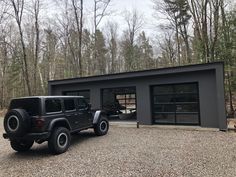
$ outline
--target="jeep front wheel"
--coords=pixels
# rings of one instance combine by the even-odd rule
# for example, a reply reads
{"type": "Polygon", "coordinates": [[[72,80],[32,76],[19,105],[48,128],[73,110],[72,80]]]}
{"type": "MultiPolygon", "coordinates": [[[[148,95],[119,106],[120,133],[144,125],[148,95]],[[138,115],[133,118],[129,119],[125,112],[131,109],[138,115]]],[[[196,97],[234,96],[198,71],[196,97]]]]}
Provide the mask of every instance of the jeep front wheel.
{"type": "Polygon", "coordinates": [[[48,146],[50,151],[54,154],[60,154],[66,152],[70,145],[70,139],[71,141],[70,133],[68,129],[63,127],[58,127],[54,129],[48,141],[48,146]]]}
{"type": "Polygon", "coordinates": [[[35,141],[29,141],[23,140],[19,141],[15,140],[11,140],[10,142],[12,149],[16,150],[14,151],[23,152],[28,151],[32,146],[34,142],[35,141]]]}
{"type": "Polygon", "coordinates": [[[98,122],[99,123],[95,124],[94,129],[94,131],[97,136],[101,136],[107,134],[109,128],[109,124],[108,120],[104,117],[102,116],[98,122]]]}

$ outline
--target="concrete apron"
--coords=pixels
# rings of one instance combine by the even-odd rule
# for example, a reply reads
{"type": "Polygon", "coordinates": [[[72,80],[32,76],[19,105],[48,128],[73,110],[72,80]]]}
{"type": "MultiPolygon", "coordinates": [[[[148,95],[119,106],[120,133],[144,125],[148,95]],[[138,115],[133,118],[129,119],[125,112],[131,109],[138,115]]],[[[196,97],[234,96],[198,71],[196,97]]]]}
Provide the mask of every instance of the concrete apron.
{"type": "MultiPolygon", "coordinates": [[[[208,128],[197,126],[190,126],[174,125],[143,125],[139,124],[139,128],[153,128],[169,130],[180,130],[197,131],[219,131],[219,129],[217,128],[208,128]]],[[[131,121],[124,121],[126,122],[118,121],[111,121],[108,123],[112,126],[121,127],[133,128],[137,128],[137,122],[131,121]]]]}

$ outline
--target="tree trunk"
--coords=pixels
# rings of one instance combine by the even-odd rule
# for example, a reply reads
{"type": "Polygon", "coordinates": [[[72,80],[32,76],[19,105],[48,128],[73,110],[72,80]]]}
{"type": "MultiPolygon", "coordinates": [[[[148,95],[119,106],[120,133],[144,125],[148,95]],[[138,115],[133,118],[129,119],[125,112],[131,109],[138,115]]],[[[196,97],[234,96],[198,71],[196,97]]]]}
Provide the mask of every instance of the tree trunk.
{"type": "Polygon", "coordinates": [[[210,62],[209,47],[209,43],[208,45],[209,39],[208,41],[208,36],[207,17],[208,19],[207,14],[207,10],[208,0],[205,0],[205,2],[203,2],[203,6],[202,19],[202,34],[204,41],[204,54],[205,60],[207,63],[210,62]]]}
{"type": "Polygon", "coordinates": [[[231,77],[231,73],[232,75],[231,71],[228,71],[227,76],[228,85],[229,99],[230,108],[229,112],[230,116],[232,114],[234,114],[233,99],[232,94],[232,90],[231,77]]]}
{"type": "Polygon", "coordinates": [[[79,76],[82,76],[83,74],[82,55],[82,41],[83,25],[83,0],[80,0],[80,9],[81,7],[80,12],[80,20],[79,35],[79,51],[78,55],[79,59],[79,76]]]}
{"type": "Polygon", "coordinates": [[[78,8],[75,2],[75,0],[72,0],[73,7],[74,11],[75,18],[77,29],[78,37],[79,41],[78,52],[78,60],[75,61],[78,63],[78,68],[77,68],[79,76],[82,76],[83,72],[82,63],[82,40],[83,24],[83,0],[80,0],[80,18],[77,11],[77,7],[78,8]]]}
{"type": "Polygon", "coordinates": [[[20,2],[18,0],[16,5],[16,2],[13,0],[11,0],[12,5],[14,9],[15,17],[18,27],[20,35],[20,39],[22,47],[23,59],[23,67],[25,67],[21,70],[23,70],[24,79],[26,83],[28,92],[29,97],[30,96],[32,95],[30,83],[28,68],[27,56],[26,51],[25,44],[23,36],[22,28],[21,26],[23,11],[24,5],[24,1],[20,2]]]}
{"type": "Polygon", "coordinates": [[[35,30],[36,34],[35,49],[35,54],[34,69],[34,95],[38,94],[37,93],[37,70],[38,64],[39,48],[39,32],[40,34],[39,29],[38,17],[39,13],[39,0],[37,0],[35,3],[34,10],[35,10],[34,14],[35,12],[35,30]]]}
{"type": "Polygon", "coordinates": [[[177,60],[179,67],[181,65],[180,58],[180,43],[179,36],[179,32],[177,24],[177,20],[176,22],[175,29],[176,30],[176,34],[177,48],[177,60]]]}
{"type": "Polygon", "coordinates": [[[22,47],[23,56],[24,66],[25,67],[24,71],[23,75],[24,73],[24,77],[26,82],[28,93],[29,97],[30,96],[32,95],[30,83],[29,77],[28,66],[26,51],[25,45],[23,37],[23,34],[20,23],[18,26],[19,27],[20,35],[20,36],[22,47]]]}

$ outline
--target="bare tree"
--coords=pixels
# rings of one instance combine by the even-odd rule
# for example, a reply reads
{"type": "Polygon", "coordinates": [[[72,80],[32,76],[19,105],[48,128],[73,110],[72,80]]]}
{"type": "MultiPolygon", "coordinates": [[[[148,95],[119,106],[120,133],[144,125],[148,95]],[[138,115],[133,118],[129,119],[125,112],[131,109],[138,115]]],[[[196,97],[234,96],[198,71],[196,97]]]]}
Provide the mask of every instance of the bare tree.
{"type": "Polygon", "coordinates": [[[163,61],[161,61],[164,66],[175,66],[176,60],[176,56],[175,43],[173,39],[173,33],[171,33],[171,32],[167,30],[164,35],[164,40],[160,41],[159,39],[159,46],[161,50],[162,58],[162,60],[165,60],[163,61]]]}
{"type": "MultiPolygon", "coordinates": [[[[159,15],[156,15],[160,13],[160,14],[165,16],[165,19],[162,21],[165,21],[165,26],[168,26],[168,28],[172,28],[175,32],[176,45],[177,51],[177,58],[179,66],[181,64],[181,60],[180,39],[180,31],[178,27],[178,24],[177,13],[173,13],[170,9],[173,9],[169,3],[165,3],[167,2],[164,0],[160,2],[159,0],[153,0],[154,6],[155,14],[158,18],[159,21],[159,15]],[[170,24],[166,23],[168,22],[170,22],[170,24]],[[167,22],[166,21],[167,19],[167,22]]],[[[163,26],[162,24],[161,26],[163,26]]]]}
{"type": "Polygon", "coordinates": [[[2,24],[4,20],[6,20],[7,16],[8,17],[7,13],[8,15],[9,5],[4,2],[4,0],[0,0],[0,8],[1,6],[0,11],[0,26],[2,24]]]}
{"type": "Polygon", "coordinates": [[[224,0],[204,0],[198,1],[194,0],[190,0],[190,10],[193,17],[194,22],[193,25],[195,33],[196,38],[199,40],[200,46],[200,52],[201,52],[205,62],[215,61],[216,60],[215,56],[217,55],[217,49],[216,51],[218,40],[219,40],[220,26],[220,17],[223,13],[221,8],[220,8],[223,3],[224,5],[224,0]]]}
{"type": "Polygon", "coordinates": [[[188,0],[164,0],[161,2],[158,0],[153,0],[154,4],[154,8],[156,11],[156,13],[161,13],[162,15],[164,14],[166,15],[165,26],[169,25],[175,32],[176,43],[177,51],[178,51],[177,55],[179,66],[181,63],[181,59],[183,60],[184,56],[188,63],[191,63],[191,51],[190,46],[188,25],[191,17],[189,10],[190,10],[188,0]],[[185,47],[184,45],[185,50],[181,50],[181,46],[183,48],[181,45],[181,40],[183,40],[185,47]]]}
{"type": "Polygon", "coordinates": [[[104,17],[110,15],[111,13],[111,11],[108,11],[108,8],[111,2],[111,0],[94,0],[94,9],[93,13],[94,19],[93,18],[94,22],[94,59],[96,62],[97,56],[96,50],[97,44],[97,35],[96,33],[99,25],[104,17]]]}
{"type": "Polygon", "coordinates": [[[82,41],[83,25],[83,0],[80,0],[80,5],[78,6],[77,0],[71,0],[72,2],[73,9],[74,13],[78,35],[79,44],[78,49],[78,54],[79,70],[79,76],[82,76],[83,75],[82,60],[82,41]],[[79,9],[79,13],[78,11],[79,9]]]}
{"type": "Polygon", "coordinates": [[[222,0],[220,4],[221,14],[221,20],[222,24],[221,29],[222,29],[222,33],[218,34],[218,36],[220,39],[220,45],[219,45],[221,49],[219,54],[222,59],[224,60],[225,68],[225,84],[226,94],[227,98],[226,99],[228,103],[228,107],[227,112],[228,110],[228,115],[234,117],[234,113],[236,112],[234,103],[234,99],[236,84],[236,69],[235,71],[236,66],[235,47],[234,47],[236,43],[236,32],[235,34],[236,26],[236,22],[235,24],[236,16],[236,11],[235,11],[228,13],[226,12],[225,7],[223,0],[222,0]]]}
{"type": "Polygon", "coordinates": [[[7,48],[10,46],[7,46],[6,37],[6,32],[4,28],[4,24],[7,19],[7,14],[9,6],[2,1],[0,1],[0,7],[1,5],[0,12],[0,32],[1,30],[0,39],[0,108],[2,109],[5,105],[5,86],[6,76],[8,56],[7,48]]]}
{"type": "Polygon", "coordinates": [[[116,61],[118,53],[118,45],[117,41],[118,31],[118,24],[113,22],[109,21],[106,26],[107,39],[109,54],[109,60],[110,58],[108,65],[108,72],[111,73],[115,73],[116,69],[116,65],[117,65],[116,61]]]}
{"type": "Polygon", "coordinates": [[[13,17],[15,18],[18,28],[20,36],[21,46],[22,44],[23,61],[23,68],[22,68],[25,81],[27,86],[28,94],[28,95],[32,95],[31,87],[30,83],[28,67],[28,63],[27,59],[26,48],[23,33],[22,23],[23,15],[24,10],[25,2],[24,0],[10,0],[11,5],[13,9],[14,13],[13,17]]]}
{"type": "Polygon", "coordinates": [[[127,27],[127,30],[125,30],[123,35],[124,37],[122,44],[123,51],[125,63],[125,67],[127,71],[133,70],[137,69],[137,62],[135,62],[135,59],[138,59],[134,56],[138,53],[136,52],[135,51],[136,48],[135,43],[135,39],[137,36],[138,31],[140,30],[143,25],[143,16],[138,13],[136,9],[134,9],[131,12],[126,10],[124,13],[124,19],[126,23],[127,27]]]}
{"type": "Polygon", "coordinates": [[[133,9],[133,11],[131,12],[126,10],[124,13],[125,14],[124,17],[125,20],[128,28],[129,38],[130,44],[133,46],[135,38],[136,35],[139,30],[140,30],[144,23],[143,18],[143,16],[138,13],[137,9],[133,9]]]}
{"type": "Polygon", "coordinates": [[[36,40],[35,43],[35,53],[34,70],[35,70],[34,75],[34,94],[36,94],[37,90],[36,91],[37,87],[37,72],[38,68],[39,52],[40,43],[39,38],[40,34],[39,25],[39,20],[40,4],[40,0],[34,0],[34,9],[35,25],[36,40]]]}
{"type": "Polygon", "coordinates": [[[61,11],[58,15],[56,24],[57,28],[57,33],[59,37],[62,48],[64,59],[66,66],[69,70],[66,75],[66,77],[73,77],[78,76],[79,70],[78,45],[78,41],[77,28],[76,30],[74,26],[76,26],[75,21],[74,15],[73,8],[70,3],[72,1],[62,1],[65,3],[63,4],[58,3],[58,5],[61,5],[61,11]]]}
{"type": "Polygon", "coordinates": [[[37,87],[38,89],[37,82],[37,75],[39,59],[40,41],[40,33],[39,22],[39,18],[41,7],[41,0],[32,0],[32,1],[28,9],[27,9],[33,17],[34,21],[33,30],[34,28],[34,33],[32,35],[34,36],[35,40],[33,41],[34,45],[34,46],[31,47],[34,49],[33,54],[33,60],[34,58],[33,65],[33,93],[31,94],[36,95],[37,93],[37,87]]]}
{"type": "Polygon", "coordinates": [[[0,97],[0,108],[2,109],[5,104],[5,89],[6,85],[5,85],[7,70],[8,52],[7,48],[8,48],[6,40],[6,38],[5,34],[0,37],[0,77],[1,75],[0,79],[1,83],[0,86],[1,84],[0,97]]]}

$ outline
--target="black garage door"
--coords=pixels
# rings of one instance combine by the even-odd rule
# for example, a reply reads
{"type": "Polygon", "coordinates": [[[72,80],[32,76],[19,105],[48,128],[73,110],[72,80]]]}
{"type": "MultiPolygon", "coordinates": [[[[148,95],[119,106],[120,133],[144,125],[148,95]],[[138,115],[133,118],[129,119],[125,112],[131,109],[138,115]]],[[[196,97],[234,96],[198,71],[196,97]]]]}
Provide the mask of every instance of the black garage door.
{"type": "Polygon", "coordinates": [[[179,124],[196,125],[200,125],[199,108],[199,103],[198,84],[196,83],[187,83],[183,84],[178,84],[164,85],[152,86],[151,90],[152,96],[152,105],[153,123],[156,124],[179,124]]]}

